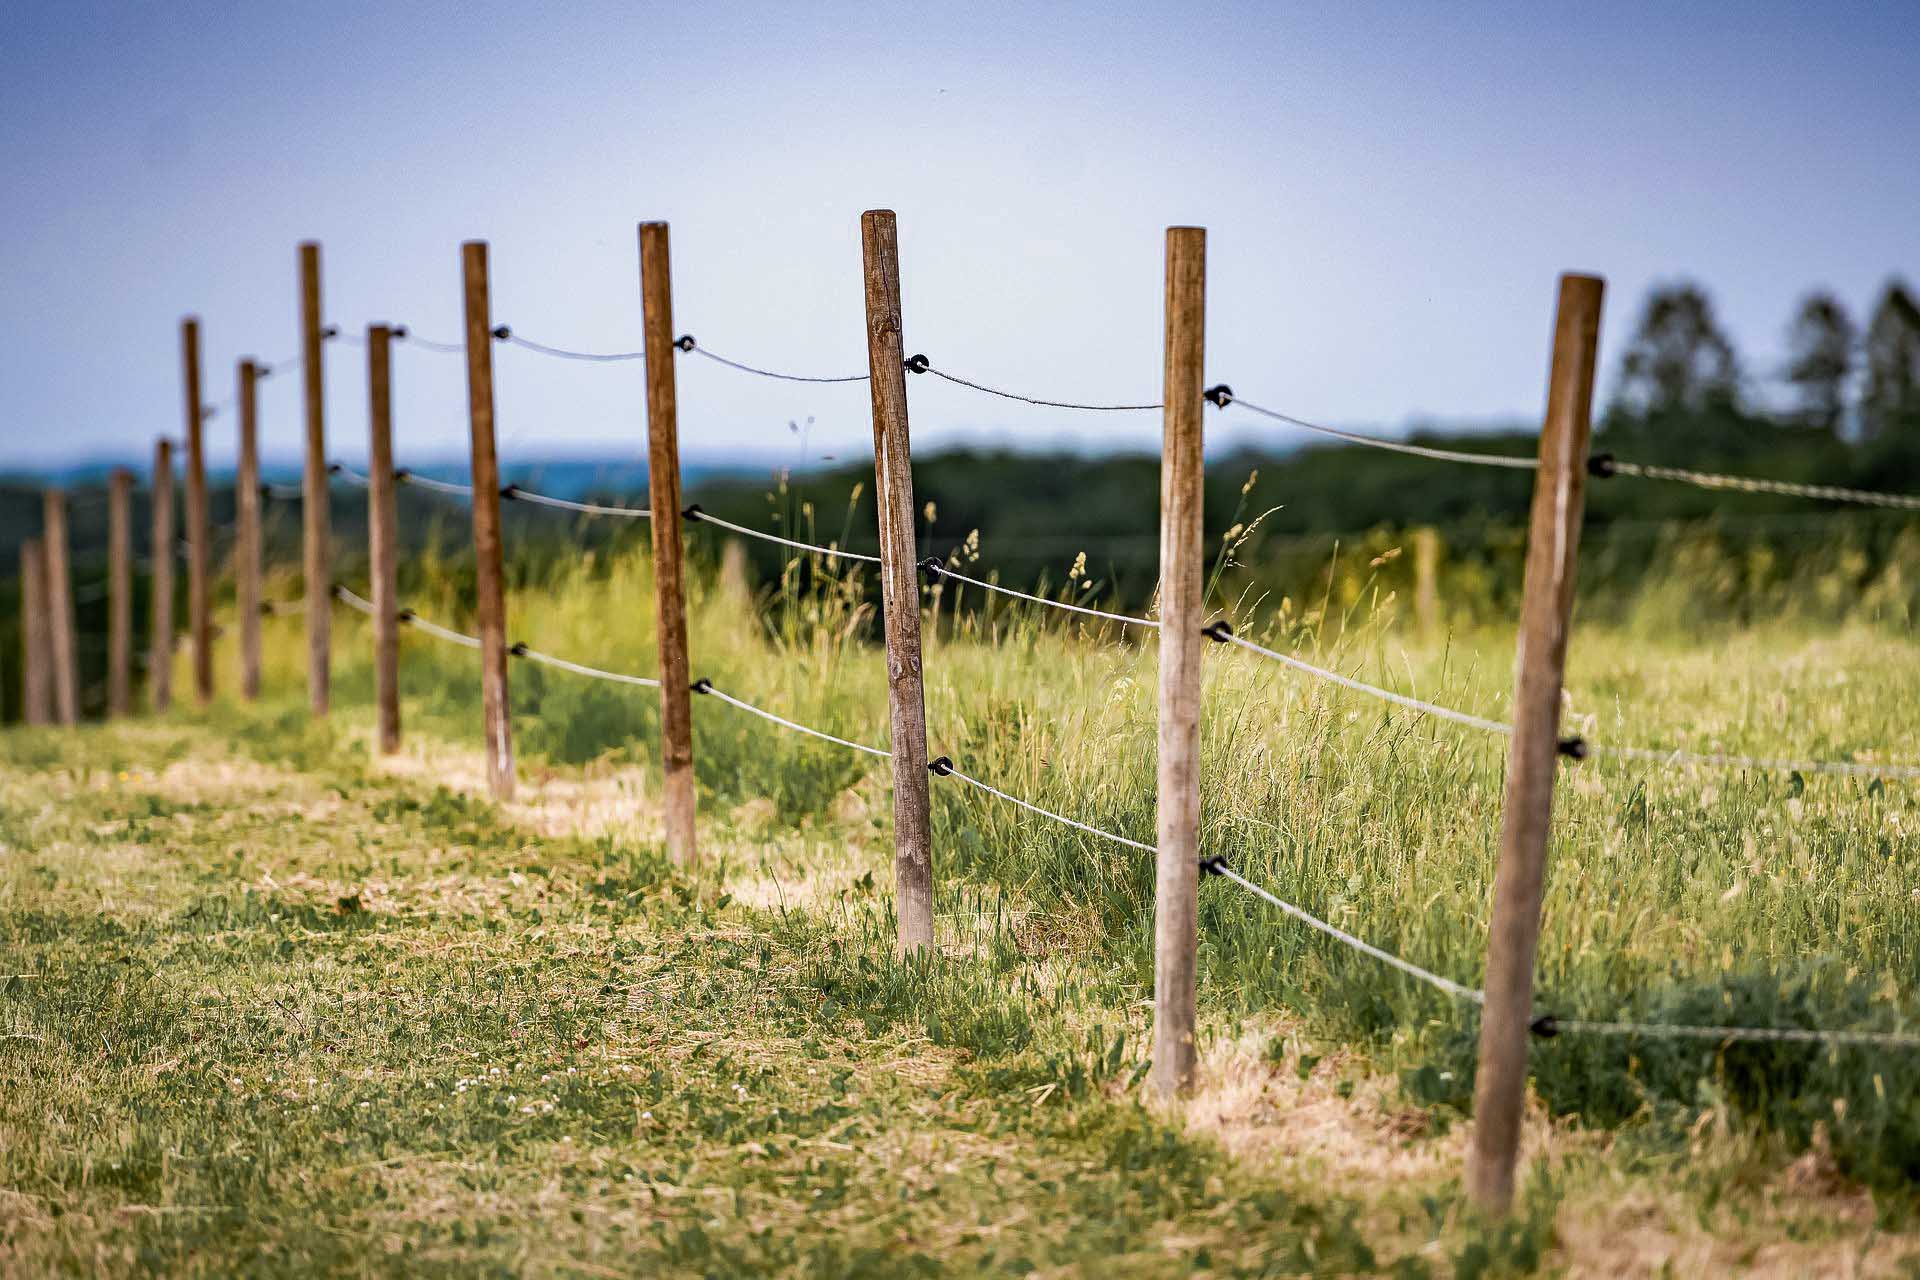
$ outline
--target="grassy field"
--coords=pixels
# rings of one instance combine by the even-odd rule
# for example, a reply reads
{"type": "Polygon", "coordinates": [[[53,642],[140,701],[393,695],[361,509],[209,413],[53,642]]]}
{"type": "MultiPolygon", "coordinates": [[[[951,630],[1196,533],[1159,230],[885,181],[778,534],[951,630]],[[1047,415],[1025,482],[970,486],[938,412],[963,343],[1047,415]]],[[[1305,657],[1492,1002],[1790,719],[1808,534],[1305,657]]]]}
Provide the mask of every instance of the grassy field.
{"type": "MultiPolygon", "coordinates": [[[[1171,1109],[1144,1097],[1152,874],[1149,857],[1048,822],[948,779],[934,784],[941,954],[905,965],[890,957],[890,813],[883,762],[782,731],[709,698],[695,705],[706,868],[668,867],[657,849],[654,696],[521,663],[512,670],[525,794],[504,807],[484,800],[471,655],[410,632],[403,657],[409,747],[394,760],[370,756],[365,621],[341,614],[337,715],[317,726],[301,710],[298,619],[270,620],[269,701],[73,733],[10,731],[0,747],[0,1257],[8,1271],[897,1275],[1480,1274],[1696,1271],[1899,1275],[1920,1272],[1920,1068],[1898,1051],[1562,1038],[1536,1046],[1523,1210],[1501,1227],[1475,1222],[1458,1194],[1475,1034],[1472,1012],[1285,918],[1229,883],[1201,886],[1202,1088],[1171,1109]]],[[[1920,1026],[1920,874],[1912,784],[1592,761],[1568,766],[1559,800],[1540,963],[1541,1005],[1567,1015],[1878,1029],[1920,1026]]],[[[1452,979],[1478,984],[1499,815],[1502,746],[1223,649],[1208,654],[1203,847],[1294,902],[1452,979]]],[[[1660,597],[1575,635],[1568,723],[1595,741],[1848,759],[1915,760],[1920,650],[1904,626],[1808,616],[1706,634],[1660,622],[1660,597]]],[[[954,598],[952,583],[929,596],[929,726],[934,748],[986,783],[1137,840],[1153,836],[1153,650],[1121,635],[954,598]]],[[[697,577],[694,674],[765,708],[857,741],[885,745],[885,692],[863,583],[799,564],[755,598],[720,574],[697,577]]],[[[1364,573],[1315,602],[1216,598],[1243,633],[1375,682],[1501,717],[1513,642],[1497,629],[1422,640],[1364,573]]],[[[622,671],[653,667],[645,558],[604,551],[515,591],[511,635],[544,651],[622,671]]],[[[413,565],[421,614],[462,626],[460,574],[413,565]]]]}

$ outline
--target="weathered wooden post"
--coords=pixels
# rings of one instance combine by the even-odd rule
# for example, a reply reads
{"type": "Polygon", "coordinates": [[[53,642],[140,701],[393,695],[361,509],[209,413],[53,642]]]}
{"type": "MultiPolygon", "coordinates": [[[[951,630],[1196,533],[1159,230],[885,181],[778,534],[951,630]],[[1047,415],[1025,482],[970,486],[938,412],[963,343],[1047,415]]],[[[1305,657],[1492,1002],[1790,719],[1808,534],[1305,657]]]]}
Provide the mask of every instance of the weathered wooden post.
{"type": "Polygon", "coordinates": [[[261,677],[261,633],[262,501],[257,442],[257,393],[258,365],[250,358],[237,364],[237,392],[239,447],[236,486],[236,541],[234,563],[239,634],[240,690],[243,699],[254,700],[259,696],[261,677]]]}
{"type": "Polygon", "coordinates": [[[682,506],[677,433],[677,415],[668,224],[654,221],[639,226],[640,267],[647,390],[646,397],[650,500],[662,707],[665,834],[669,856],[678,864],[691,864],[697,860],[689,659],[685,610],[685,578],[680,513],[682,506]]]}
{"type": "Polygon", "coordinates": [[[896,218],[891,209],[864,212],[861,221],[885,641],[887,658],[894,802],[897,945],[902,954],[933,946],[933,907],[928,767],[921,651],[919,574],[915,554],[915,518],[904,358],[896,218]]]}
{"type": "Polygon", "coordinates": [[[498,464],[496,455],[492,364],[488,248],[484,241],[468,241],[462,247],[465,318],[465,341],[470,409],[472,516],[476,555],[476,604],[480,649],[486,760],[492,793],[501,800],[511,799],[516,785],[511,735],[498,464]]]}
{"type": "Polygon", "coordinates": [[[1559,741],[1559,714],[1582,517],[1596,350],[1604,288],[1599,278],[1571,274],[1561,277],[1547,406],[1540,441],[1525,571],[1502,835],[1491,916],[1484,1006],[1476,1081],[1474,1124],[1466,1171],[1468,1193],[1483,1211],[1502,1215],[1510,1208],[1525,1095],[1535,964],[1559,741]]]}
{"type": "Polygon", "coordinates": [[[1439,632],[1439,605],[1437,581],[1440,547],[1438,531],[1433,526],[1421,526],[1413,532],[1415,582],[1414,601],[1416,628],[1423,637],[1430,638],[1439,632]]]}
{"type": "Polygon", "coordinates": [[[43,496],[43,537],[47,604],[55,717],[64,726],[77,725],[79,718],[79,682],[75,609],[72,585],[66,494],[61,489],[47,489],[43,496]]]}
{"type": "Polygon", "coordinates": [[[181,322],[181,347],[186,449],[186,493],[185,514],[188,549],[188,618],[194,691],[197,701],[203,705],[211,700],[213,689],[211,598],[210,524],[206,483],[203,434],[204,417],[198,319],[189,316],[181,322]]]}
{"type": "Polygon", "coordinates": [[[54,718],[54,696],[51,663],[50,609],[48,601],[45,544],[39,537],[23,540],[20,549],[21,628],[23,665],[22,679],[23,719],[26,724],[40,726],[51,724],[54,718]]]}
{"type": "Polygon", "coordinates": [[[328,464],[325,456],[323,334],[319,243],[306,241],[299,246],[300,308],[306,429],[303,477],[303,564],[306,636],[308,641],[310,709],[314,715],[327,715],[330,707],[330,653],[332,585],[330,579],[330,490],[328,464]]]}
{"type": "Polygon", "coordinates": [[[397,659],[400,604],[397,599],[396,502],[391,440],[391,326],[370,324],[367,330],[370,440],[368,517],[373,635],[375,666],[378,751],[386,755],[399,750],[401,733],[397,659]]]}
{"type": "Polygon", "coordinates": [[[1184,1091],[1192,1085],[1196,1059],[1195,1032],[1199,799],[1199,722],[1204,611],[1203,452],[1202,430],[1205,297],[1205,229],[1173,226],[1166,235],[1163,448],[1161,472],[1161,610],[1159,636],[1157,859],[1155,914],[1155,1003],[1152,1080],[1163,1096],[1184,1091]]]}
{"type": "Polygon", "coordinates": [[[109,480],[109,531],[108,536],[109,578],[108,690],[107,713],[109,717],[124,717],[131,712],[131,681],[133,613],[132,572],[132,490],[135,476],[128,468],[114,468],[109,480]]]}
{"type": "Polygon", "coordinates": [[[151,574],[150,643],[148,659],[149,695],[153,712],[164,712],[170,708],[173,649],[175,536],[173,454],[172,441],[162,437],[156,442],[152,484],[152,522],[149,554],[151,574]]]}

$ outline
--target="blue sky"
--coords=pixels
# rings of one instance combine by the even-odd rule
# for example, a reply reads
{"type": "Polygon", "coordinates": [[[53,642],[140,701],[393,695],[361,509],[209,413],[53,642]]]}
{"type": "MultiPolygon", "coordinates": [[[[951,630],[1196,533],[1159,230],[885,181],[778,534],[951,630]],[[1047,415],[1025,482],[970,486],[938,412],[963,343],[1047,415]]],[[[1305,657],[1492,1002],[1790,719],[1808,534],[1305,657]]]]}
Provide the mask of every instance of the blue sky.
{"type": "MultiPolygon", "coordinates": [[[[209,398],[230,395],[236,358],[296,350],[295,243],[323,241],[328,318],[351,330],[384,318],[445,339],[459,335],[459,241],[492,242],[496,319],[535,339],[578,348],[638,346],[635,222],[672,223],[677,327],[736,359],[812,373],[864,370],[858,215],[871,206],[899,211],[907,348],[981,381],[1063,398],[1157,399],[1163,229],[1176,222],[1209,227],[1209,374],[1262,403],[1349,426],[1532,418],[1539,412],[1556,273],[1579,268],[1607,276],[1606,377],[1649,283],[1686,275],[1707,285],[1750,366],[1776,364],[1793,305],[1809,286],[1829,286],[1863,312],[1891,273],[1920,276],[1917,25],[1908,6],[1439,5],[889,6],[367,4],[346,0],[321,6],[11,4],[0,65],[0,465],[147,457],[155,433],[180,431],[176,321],[190,311],[203,317],[209,398]]],[[[810,418],[813,455],[858,456],[871,438],[864,387],[799,388],[681,359],[683,447],[701,460],[794,453],[787,423],[810,418]]],[[[569,364],[508,348],[496,353],[503,452],[644,453],[639,367],[569,364]]],[[[910,387],[917,445],[962,440],[1152,447],[1158,418],[1027,409],[919,378],[910,387]]],[[[402,458],[451,455],[465,444],[462,362],[414,350],[399,355],[395,435],[402,458]]],[[[327,371],[334,453],[365,455],[362,353],[332,346],[327,371]]],[[[294,378],[263,388],[263,448],[291,458],[301,433],[294,378]]],[[[1244,419],[1209,414],[1209,431],[1285,442],[1244,419]]],[[[233,455],[231,417],[208,429],[215,464],[233,455]]]]}

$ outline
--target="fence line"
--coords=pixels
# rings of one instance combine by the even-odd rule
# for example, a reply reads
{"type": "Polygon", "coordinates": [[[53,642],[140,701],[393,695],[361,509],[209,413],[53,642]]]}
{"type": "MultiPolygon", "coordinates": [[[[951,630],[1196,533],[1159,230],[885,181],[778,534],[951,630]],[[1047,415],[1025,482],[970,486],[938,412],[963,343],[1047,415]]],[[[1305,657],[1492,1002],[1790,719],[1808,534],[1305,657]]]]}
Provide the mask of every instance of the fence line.
{"type": "Polygon", "coordinates": [[[963,574],[944,565],[935,557],[922,562],[921,568],[930,576],[950,578],[977,586],[989,591],[1058,609],[1084,615],[1088,615],[1129,625],[1158,629],[1161,623],[1151,619],[1105,611],[1015,590],[991,581],[963,574]]]}
{"type": "Polygon", "coordinates": [[[860,752],[883,758],[891,758],[891,752],[839,737],[785,718],[719,690],[707,679],[703,678],[693,682],[691,688],[695,693],[716,698],[725,703],[788,729],[836,744],[860,752]]]}
{"type": "Polygon", "coordinates": [[[516,484],[509,484],[503,488],[501,497],[511,500],[520,501],[595,516],[606,516],[633,519],[647,519],[651,517],[649,509],[606,505],[575,501],[542,494],[528,490],[516,484]]]}
{"type": "Polygon", "coordinates": [[[686,519],[715,525],[741,535],[815,554],[875,564],[882,563],[878,555],[846,551],[833,546],[808,543],[757,530],[711,515],[695,504],[682,513],[686,519]]]}

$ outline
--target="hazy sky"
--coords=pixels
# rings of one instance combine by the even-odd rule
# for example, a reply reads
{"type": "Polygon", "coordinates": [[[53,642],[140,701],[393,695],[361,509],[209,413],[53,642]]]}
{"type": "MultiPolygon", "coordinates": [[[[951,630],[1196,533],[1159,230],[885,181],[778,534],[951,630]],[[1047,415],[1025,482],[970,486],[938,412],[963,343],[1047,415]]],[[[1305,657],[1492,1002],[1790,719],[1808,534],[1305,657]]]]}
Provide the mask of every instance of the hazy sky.
{"type": "MultiPolygon", "coordinates": [[[[1830,286],[1862,312],[1891,272],[1920,275],[1920,42],[1911,5],[1177,5],[1127,7],[519,4],[107,5],[9,0],[0,62],[0,464],[147,456],[155,433],[181,431],[176,321],[202,316],[209,399],[229,396],[239,355],[278,359],[296,351],[295,242],[323,241],[327,317],[352,331],[385,318],[449,340],[460,334],[459,241],[492,242],[495,318],[550,344],[602,349],[639,345],[635,222],[671,221],[677,327],[724,355],[803,373],[865,370],[858,214],[881,205],[899,211],[907,349],[984,382],[1063,398],[1158,399],[1163,229],[1176,222],[1209,227],[1209,376],[1274,407],[1350,425],[1538,416],[1556,273],[1592,269],[1609,278],[1605,378],[1649,282],[1686,274],[1708,286],[1751,367],[1776,364],[1793,304],[1809,285],[1830,286]]],[[[796,452],[787,423],[813,416],[812,454],[856,453],[870,442],[865,388],[775,384],[681,357],[681,433],[689,456],[796,452]]],[[[639,366],[563,363],[511,348],[496,351],[502,450],[511,459],[567,449],[644,453],[639,366]]],[[[1159,418],[1026,409],[922,378],[911,383],[914,438],[1153,445],[1159,418]]],[[[465,447],[462,361],[417,350],[398,354],[396,446],[404,461],[465,447]]],[[[340,457],[365,453],[364,355],[337,344],[328,348],[329,434],[340,457]]],[[[263,449],[291,458],[301,435],[295,378],[263,387],[263,449]]],[[[1214,438],[1261,432],[1251,419],[1208,412],[1214,438]]],[[[215,462],[232,457],[233,419],[209,426],[215,462]]]]}

